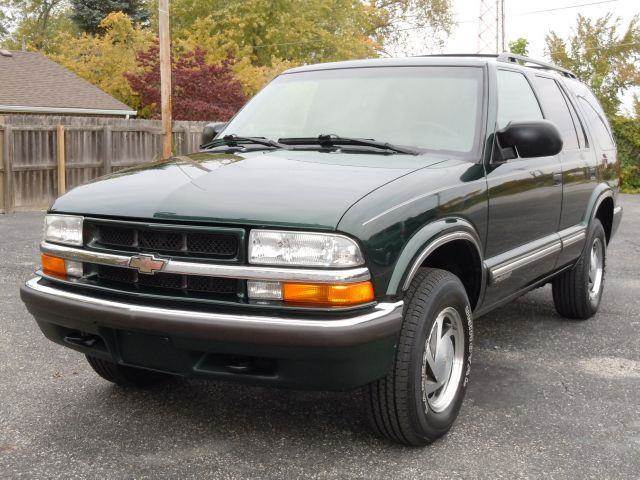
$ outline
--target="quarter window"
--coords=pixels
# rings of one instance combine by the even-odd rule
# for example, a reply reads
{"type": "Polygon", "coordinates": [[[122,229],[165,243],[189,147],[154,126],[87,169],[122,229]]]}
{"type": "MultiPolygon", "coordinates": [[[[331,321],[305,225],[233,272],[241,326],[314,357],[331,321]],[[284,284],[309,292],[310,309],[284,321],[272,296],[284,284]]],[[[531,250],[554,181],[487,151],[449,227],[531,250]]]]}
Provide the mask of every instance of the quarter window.
{"type": "Polygon", "coordinates": [[[600,147],[604,150],[609,150],[615,148],[615,147],[605,121],[598,112],[596,108],[592,106],[590,102],[583,97],[578,97],[585,115],[586,115],[589,128],[600,147]]]}
{"type": "Polygon", "coordinates": [[[577,133],[569,110],[565,99],[556,81],[550,78],[535,76],[534,81],[547,119],[553,122],[559,130],[563,139],[563,148],[568,150],[579,148],[577,133]]]}
{"type": "Polygon", "coordinates": [[[518,72],[506,70],[498,70],[498,116],[497,118],[498,128],[504,128],[510,121],[517,121],[538,120],[543,118],[539,104],[531,87],[524,75],[518,72]]]}

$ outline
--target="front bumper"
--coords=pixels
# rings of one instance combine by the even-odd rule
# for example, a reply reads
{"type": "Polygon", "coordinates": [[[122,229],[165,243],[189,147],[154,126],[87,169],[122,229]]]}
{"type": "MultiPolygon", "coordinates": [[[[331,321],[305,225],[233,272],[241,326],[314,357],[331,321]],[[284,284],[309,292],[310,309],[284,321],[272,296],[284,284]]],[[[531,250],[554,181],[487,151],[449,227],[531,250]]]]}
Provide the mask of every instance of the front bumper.
{"type": "Polygon", "coordinates": [[[88,354],[113,360],[118,363],[187,376],[202,376],[260,383],[269,383],[289,386],[328,389],[343,389],[357,387],[384,376],[392,359],[402,319],[403,302],[381,303],[362,313],[345,317],[266,316],[161,307],[90,296],[68,290],[36,277],[21,287],[21,297],[45,335],[53,341],[88,354]]]}

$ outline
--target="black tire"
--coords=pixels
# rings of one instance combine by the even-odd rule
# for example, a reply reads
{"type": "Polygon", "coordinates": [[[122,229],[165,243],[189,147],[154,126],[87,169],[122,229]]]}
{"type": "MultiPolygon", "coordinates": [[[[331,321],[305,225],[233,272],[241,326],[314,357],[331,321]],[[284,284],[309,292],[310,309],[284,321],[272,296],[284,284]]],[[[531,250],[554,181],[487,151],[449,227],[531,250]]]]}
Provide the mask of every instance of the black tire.
{"type": "MultiPolygon", "coordinates": [[[[447,433],[456,419],[463,401],[470,371],[473,331],[471,309],[464,287],[458,278],[449,272],[437,269],[421,269],[412,282],[405,297],[404,317],[393,363],[385,377],[368,385],[364,390],[364,399],[370,424],[376,433],[393,441],[410,446],[424,446],[447,433]],[[463,355],[457,371],[458,381],[452,382],[447,407],[435,412],[425,395],[423,376],[428,340],[436,319],[441,312],[455,310],[459,316],[460,339],[464,338],[464,347],[459,350],[463,355]]],[[[442,392],[450,387],[442,386],[442,392]]],[[[431,370],[426,370],[428,377],[431,370]]]]}
{"type": "Polygon", "coordinates": [[[585,320],[593,316],[597,311],[600,303],[605,281],[606,251],[606,238],[602,223],[595,217],[591,223],[588,233],[583,253],[574,267],[556,277],[552,283],[552,289],[554,304],[557,312],[565,318],[577,320],[585,320]],[[591,253],[597,243],[601,247],[602,257],[602,274],[597,291],[592,291],[590,278],[591,262],[591,253]]]}
{"type": "Polygon", "coordinates": [[[172,376],[167,374],[131,367],[119,365],[113,362],[88,355],[85,356],[89,364],[98,375],[104,379],[115,384],[123,386],[148,387],[168,380],[172,376]]]}

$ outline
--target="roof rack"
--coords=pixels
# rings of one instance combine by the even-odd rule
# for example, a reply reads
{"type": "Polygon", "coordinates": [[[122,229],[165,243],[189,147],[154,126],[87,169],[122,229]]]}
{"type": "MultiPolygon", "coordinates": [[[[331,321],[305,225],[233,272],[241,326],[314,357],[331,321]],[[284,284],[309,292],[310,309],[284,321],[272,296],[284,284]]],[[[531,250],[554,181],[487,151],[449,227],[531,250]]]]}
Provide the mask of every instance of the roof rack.
{"type": "Polygon", "coordinates": [[[491,58],[496,58],[499,56],[496,54],[483,54],[479,53],[475,54],[467,53],[450,53],[448,54],[427,54],[417,55],[417,57],[468,57],[491,58]]]}
{"type": "Polygon", "coordinates": [[[504,53],[497,55],[497,60],[502,62],[513,63],[532,64],[527,66],[540,69],[556,71],[568,78],[577,78],[575,74],[571,71],[550,63],[530,58],[522,55],[505,52],[504,53]]]}
{"type": "Polygon", "coordinates": [[[421,57],[465,57],[488,58],[496,58],[497,61],[508,63],[531,64],[526,66],[533,68],[556,71],[568,78],[577,78],[573,72],[553,64],[517,54],[504,52],[500,54],[472,54],[466,53],[444,54],[436,54],[418,55],[421,57]]]}

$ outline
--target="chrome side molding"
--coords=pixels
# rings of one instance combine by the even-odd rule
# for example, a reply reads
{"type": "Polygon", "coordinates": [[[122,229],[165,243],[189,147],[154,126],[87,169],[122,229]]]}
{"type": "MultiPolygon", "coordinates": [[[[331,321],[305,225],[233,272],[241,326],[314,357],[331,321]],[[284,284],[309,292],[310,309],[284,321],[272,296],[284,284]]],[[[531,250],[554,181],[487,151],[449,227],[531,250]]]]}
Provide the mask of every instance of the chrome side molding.
{"type": "Polygon", "coordinates": [[[490,270],[491,283],[497,283],[509,277],[513,271],[535,262],[549,255],[555,254],[562,249],[562,245],[560,239],[551,244],[538,249],[534,251],[521,256],[507,263],[504,263],[495,267],[490,270]]]}
{"type": "Polygon", "coordinates": [[[587,232],[583,231],[572,235],[561,238],[562,242],[562,247],[565,248],[578,242],[585,239],[586,237],[586,233],[587,232]]]}
{"type": "Polygon", "coordinates": [[[508,278],[512,272],[560,251],[585,239],[586,237],[586,226],[581,224],[563,230],[557,233],[556,239],[544,245],[531,250],[514,258],[499,264],[489,269],[489,274],[491,283],[497,283],[508,278]]]}
{"type": "MultiPolygon", "coordinates": [[[[161,270],[166,273],[252,280],[321,283],[352,283],[370,280],[369,268],[364,267],[341,269],[282,268],[276,267],[218,264],[183,261],[157,256],[165,262],[161,270]]],[[[129,268],[132,258],[139,258],[140,254],[125,255],[106,253],[42,242],[40,246],[41,252],[69,260],[118,267],[129,268]]]]}

